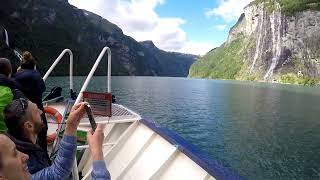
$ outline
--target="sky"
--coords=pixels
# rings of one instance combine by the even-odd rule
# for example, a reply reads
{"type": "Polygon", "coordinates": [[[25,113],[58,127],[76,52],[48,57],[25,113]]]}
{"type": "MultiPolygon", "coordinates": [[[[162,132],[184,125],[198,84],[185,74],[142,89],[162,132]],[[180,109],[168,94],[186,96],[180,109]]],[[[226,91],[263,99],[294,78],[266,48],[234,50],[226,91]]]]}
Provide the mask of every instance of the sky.
{"type": "Polygon", "coordinates": [[[69,3],[81,9],[85,9],[99,15],[120,27],[126,35],[130,36],[139,41],[152,40],[158,48],[168,51],[172,51],[199,55],[203,55],[212,49],[219,46],[226,41],[230,29],[237,21],[243,11],[243,8],[253,0],[69,0],[69,3]]]}

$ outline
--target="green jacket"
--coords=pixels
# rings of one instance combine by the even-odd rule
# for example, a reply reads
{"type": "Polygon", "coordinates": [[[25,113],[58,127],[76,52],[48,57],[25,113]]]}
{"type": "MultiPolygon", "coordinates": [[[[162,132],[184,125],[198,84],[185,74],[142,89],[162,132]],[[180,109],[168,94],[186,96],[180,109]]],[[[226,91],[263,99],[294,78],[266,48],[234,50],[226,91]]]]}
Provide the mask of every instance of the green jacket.
{"type": "Polygon", "coordinates": [[[0,132],[2,132],[6,130],[6,126],[4,120],[4,116],[3,112],[6,106],[11,103],[13,99],[13,95],[11,89],[8,87],[4,86],[0,86],[0,132]]]}

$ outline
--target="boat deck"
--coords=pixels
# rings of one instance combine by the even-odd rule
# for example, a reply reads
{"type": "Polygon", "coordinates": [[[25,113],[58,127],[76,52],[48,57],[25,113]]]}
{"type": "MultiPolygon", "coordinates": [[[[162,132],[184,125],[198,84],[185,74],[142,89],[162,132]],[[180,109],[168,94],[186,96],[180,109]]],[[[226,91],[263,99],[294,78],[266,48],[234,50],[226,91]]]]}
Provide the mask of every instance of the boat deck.
{"type": "MultiPolygon", "coordinates": [[[[155,123],[141,118],[138,114],[121,105],[112,104],[112,118],[96,116],[95,119],[97,123],[102,123],[106,125],[104,131],[105,136],[103,146],[104,160],[113,179],[122,180],[132,180],[137,179],[142,180],[146,180],[150,179],[155,180],[161,179],[166,180],[171,180],[199,179],[203,180],[226,179],[243,179],[226,168],[216,161],[211,161],[193,146],[174,133],[164,128],[162,128],[155,123]]],[[[76,148],[83,151],[83,156],[78,161],[77,172],[80,173],[80,179],[85,180],[91,180],[90,174],[92,170],[92,157],[87,145],[83,145],[76,148]]],[[[87,116],[81,120],[79,130],[87,131],[91,128],[87,116]]],[[[58,110],[62,114],[63,114],[67,104],[65,103],[59,103],[50,105],[58,110]]],[[[52,125],[49,129],[53,128],[52,125]]]]}
{"type": "MultiPolygon", "coordinates": [[[[119,104],[112,104],[112,117],[95,116],[95,119],[96,123],[106,124],[109,123],[119,123],[132,122],[136,121],[141,120],[141,116],[119,104]]],[[[81,120],[78,130],[87,131],[91,128],[89,120],[87,116],[81,120]]],[[[58,110],[61,115],[63,115],[67,105],[66,101],[62,103],[61,103],[52,104],[48,105],[58,110]]],[[[52,124],[49,126],[54,127],[52,126],[58,127],[58,125],[52,124]]],[[[52,129],[57,129],[55,128],[49,128],[50,130],[49,129],[50,133],[52,129]]]]}

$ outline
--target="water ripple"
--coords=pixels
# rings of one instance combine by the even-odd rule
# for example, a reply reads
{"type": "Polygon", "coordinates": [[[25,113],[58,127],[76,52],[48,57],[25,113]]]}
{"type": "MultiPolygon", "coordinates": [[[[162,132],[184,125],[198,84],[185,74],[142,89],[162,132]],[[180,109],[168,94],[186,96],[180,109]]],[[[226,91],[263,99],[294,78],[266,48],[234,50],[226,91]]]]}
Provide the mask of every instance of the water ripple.
{"type": "MultiPolygon", "coordinates": [[[[220,81],[177,78],[133,77],[113,77],[112,86],[118,102],[132,109],[146,117],[156,120],[159,124],[175,131],[192,143],[198,146],[212,157],[230,167],[248,179],[320,179],[320,103],[320,89],[288,85],[279,85],[260,83],[251,83],[232,81],[220,81]]],[[[96,91],[105,91],[106,77],[96,77],[88,89],[96,91]]],[[[67,76],[48,79],[48,90],[54,85],[59,85],[68,88],[68,84],[62,82],[68,82],[67,76]]],[[[78,92],[83,81],[85,77],[75,77],[75,88],[78,92]]]]}

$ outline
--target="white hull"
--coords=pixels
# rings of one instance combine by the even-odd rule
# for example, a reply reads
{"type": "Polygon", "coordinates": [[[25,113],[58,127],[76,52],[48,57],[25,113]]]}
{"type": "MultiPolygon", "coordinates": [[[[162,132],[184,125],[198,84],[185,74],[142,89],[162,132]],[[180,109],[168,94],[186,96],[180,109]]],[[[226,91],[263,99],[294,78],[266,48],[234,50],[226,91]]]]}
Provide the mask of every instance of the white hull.
{"type": "MultiPolygon", "coordinates": [[[[138,121],[133,123],[115,124],[109,124],[105,131],[106,138],[105,139],[105,143],[115,143],[115,146],[104,147],[104,158],[110,172],[112,179],[130,179],[134,180],[161,179],[176,179],[174,180],[183,179],[213,179],[209,174],[181,152],[174,146],[150,129],[138,121]]],[[[91,156],[87,151],[86,155],[89,156],[80,162],[79,169],[85,177],[82,179],[90,179],[91,165],[91,156]]]]}
{"type": "MultiPolygon", "coordinates": [[[[144,123],[140,116],[124,107],[117,105],[113,105],[113,109],[120,108],[127,110],[133,114],[129,115],[124,115],[122,120],[120,116],[115,116],[110,119],[101,118],[97,119],[97,123],[107,124],[104,131],[105,136],[103,149],[105,162],[113,180],[145,180],[149,179],[196,180],[211,180],[216,178],[181,151],[178,144],[173,144],[157,133],[152,128],[148,127],[148,123],[144,123]]],[[[90,174],[92,170],[92,161],[90,151],[87,147],[78,165],[78,172],[81,172],[83,180],[91,179],[90,174]]],[[[87,122],[87,118],[84,118],[79,129],[84,130],[88,130],[90,127],[87,122]]],[[[49,105],[55,108],[62,114],[64,109],[62,104],[49,105]]],[[[88,146],[82,146],[77,149],[83,149],[88,146]]],[[[52,128],[56,128],[54,125],[52,128]]]]}

